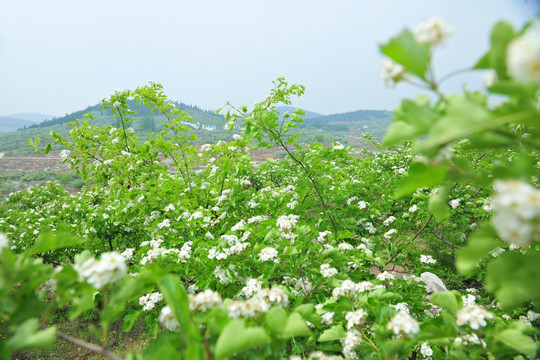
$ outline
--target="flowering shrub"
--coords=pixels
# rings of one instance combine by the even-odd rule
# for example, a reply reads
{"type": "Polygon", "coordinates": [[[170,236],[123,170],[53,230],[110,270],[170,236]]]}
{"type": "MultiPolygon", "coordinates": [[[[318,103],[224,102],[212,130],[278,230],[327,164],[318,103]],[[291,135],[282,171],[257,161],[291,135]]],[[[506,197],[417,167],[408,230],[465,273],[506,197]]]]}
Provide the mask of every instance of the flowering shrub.
{"type": "MultiPolygon", "coordinates": [[[[0,354],[5,358],[23,349],[48,345],[57,337],[70,338],[39,322],[42,314],[66,308],[70,320],[94,315],[100,322],[103,343],[84,346],[108,358],[119,358],[110,351],[109,331],[116,322],[127,332],[140,320],[153,337],[142,351],[129,354],[127,359],[186,358],[309,358],[385,359],[426,358],[534,358],[538,356],[538,237],[540,220],[538,181],[539,122],[535,57],[524,44],[537,38],[536,22],[519,34],[504,22],[494,26],[491,49],[474,68],[496,70],[487,92],[506,95],[505,102],[489,106],[487,95],[481,92],[444,95],[431,70],[434,50],[443,45],[452,31],[438,18],[409,31],[405,30],[380,48],[386,56],[381,77],[389,84],[413,82],[434,91],[438,99],[433,105],[425,95],[401,103],[382,145],[392,149],[363,150],[359,155],[343,145],[304,144],[288,132],[302,121],[303,111],[297,110],[280,119],[276,104],[291,104],[291,97],[302,95],[304,88],[278,79],[268,97],[251,108],[228,104],[226,118],[230,127],[243,122],[242,134],[198,149],[190,143],[194,138],[183,123],[191,119],[167,99],[160,84],[152,83],[133,90],[118,90],[102,104],[119,118],[121,127],[98,127],[83,119],[73,123],[69,139],[53,133],[48,141],[66,147],[61,156],[92,186],[72,195],[55,183],[12,194],[0,207],[0,287],[2,316],[12,332],[0,340],[0,354]],[[141,140],[131,126],[128,98],[166,116],[168,122],[161,132],[141,140]],[[285,160],[269,160],[254,169],[248,153],[253,142],[255,147],[280,147],[288,154],[285,160]],[[443,277],[454,291],[436,291],[419,280],[428,270],[443,277]],[[514,71],[514,61],[531,71],[525,77],[514,71]],[[457,250],[456,265],[462,276],[454,275],[453,261],[457,250]],[[173,166],[164,165],[162,158],[171,158],[173,166]]],[[[30,142],[39,151],[40,140],[30,142]]]]}

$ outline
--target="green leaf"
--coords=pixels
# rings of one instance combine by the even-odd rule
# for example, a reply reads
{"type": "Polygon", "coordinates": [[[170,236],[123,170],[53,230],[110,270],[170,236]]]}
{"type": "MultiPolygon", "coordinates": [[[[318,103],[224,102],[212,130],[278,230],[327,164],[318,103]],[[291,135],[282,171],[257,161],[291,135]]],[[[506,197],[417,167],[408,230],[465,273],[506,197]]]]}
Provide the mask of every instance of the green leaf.
{"type": "Polygon", "coordinates": [[[429,297],[429,301],[433,304],[441,307],[451,313],[455,314],[461,307],[458,301],[459,293],[452,291],[445,291],[436,293],[429,297]]]}
{"type": "Polygon", "coordinates": [[[33,255],[63,248],[70,247],[81,244],[85,240],[66,232],[49,232],[47,233],[40,234],[35,243],[28,251],[29,255],[33,255]]]}
{"type": "Polygon", "coordinates": [[[143,312],[144,311],[140,310],[138,311],[132,312],[126,315],[123,320],[123,332],[127,332],[131,330],[135,323],[143,312]]]}
{"type": "Polygon", "coordinates": [[[449,207],[447,203],[448,197],[448,189],[445,185],[438,190],[436,194],[429,199],[428,207],[429,211],[433,214],[438,221],[441,221],[447,218],[450,214],[449,207]]]}
{"type": "Polygon", "coordinates": [[[381,46],[381,52],[396,62],[404,66],[407,70],[425,80],[426,78],[426,73],[430,59],[430,46],[426,43],[419,43],[415,40],[414,36],[410,30],[405,29],[397,36],[393,38],[386,44],[381,46]]]}
{"type": "Polygon", "coordinates": [[[417,96],[414,101],[408,100],[403,100],[400,106],[395,110],[393,122],[385,135],[383,139],[383,145],[388,147],[396,144],[403,140],[408,140],[426,134],[431,126],[436,122],[439,115],[431,108],[429,98],[422,96],[417,96]]]}
{"type": "Polygon", "coordinates": [[[185,339],[187,348],[191,348],[195,351],[202,351],[201,335],[200,335],[197,324],[191,320],[191,312],[189,308],[189,300],[186,292],[179,282],[178,279],[171,275],[167,275],[159,284],[160,290],[175,316],[180,326],[181,332],[185,335],[185,339]]]}
{"type": "Polygon", "coordinates": [[[508,23],[500,20],[493,28],[491,34],[491,48],[489,52],[489,60],[491,65],[497,73],[499,79],[503,79],[507,77],[506,72],[506,50],[508,45],[515,35],[514,28],[508,23]]]}
{"type": "Polygon", "coordinates": [[[282,335],[286,325],[287,317],[286,311],[281,307],[274,307],[266,314],[265,319],[272,334],[279,336],[282,335]]]}
{"type": "Polygon", "coordinates": [[[270,339],[262,327],[245,327],[244,320],[236,319],[229,322],[222,332],[217,341],[215,351],[216,359],[224,359],[235,354],[237,354],[254,347],[265,344],[270,342],[270,339]]]}
{"type": "Polygon", "coordinates": [[[482,259],[493,250],[505,244],[497,238],[497,234],[494,228],[490,224],[485,224],[471,236],[466,247],[457,251],[456,258],[456,267],[459,273],[463,275],[467,275],[471,273],[482,259]]]}
{"type": "Polygon", "coordinates": [[[167,332],[159,334],[157,338],[150,341],[149,346],[144,350],[142,354],[144,360],[176,360],[185,359],[185,357],[182,357],[179,350],[179,346],[181,345],[180,336],[176,333],[167,332]]]}
{"type": "Polygon", "coordinates": [[[69,319],[72,320],[76,318],[81,314],[86,311],[94,308],[94,302],[95,298],[99,291],[95,291],[91,286],[87,286],[79,296],[73,300],[73,304],[69,310],[69,319]]]}
{"type": "Polygon", "coordinates": [[[537,349],[537,345],[533,339],[529,336],[522,334],[519,330],[513,329],[506,329],[495,335],[496,339],[501,342],[519,352],[532,358],[536,355],[537,349]]]}
{"type": "Polygon", "coordinates": [[[324,342],[338,340],[345,338],[346,334],[346,332],[342,326],[340,325],[335,325],[330,328],[325,330],[320,336],[318,340],[320,342],[324,342]]]}
{"type": "Polygon", "coordinates": [[[45,153],[43,154],[47,154],[51,151],[51,147],[52,148],[50,143],[48,143],[43,151],[45,153]]]}
{"type": "Polygon", "coordinates": [[[308,327],[305,319],[298,313],[294,312],[288,317],[283,334],[286,336],[292,336],[290,337],[297,336],[301,337],[304,336],[310,336],[311,332],[308,327]]]}
{"type": "Polygon", "coordinates": [[[470,134],[479,131],[489,128],[494,117],[487,111],[485,107],[475,102],[457,95],[448,96],[448,104],[446,113],[431,129],[429,133],[429,138],[422,144],[420,144],[419,149],[424,150],[445,145],[462,137],[470,134]]]}
{"type": "Polygon", "coordinates": [[[540,277],[540,268],[538,265],[540,262],[540,253],[531,253],[525,254],[515,251],[507,251],[489,263],[486,272],[486,286],[487,290],[495,294],[496,298],[504,309],[512,309],[527,301],[540,302],[540,283],[538,280],[540,277]]]}
{"type": "Polygon", "coordinates": [[[15,332],[12,338],[8,340],[7,344],[11,352],[15,352],[26,348],[35,347],[47,347],[52,345],[55,339],[56,329],[54,326],[39,332],[39,324],[38,319],[33,318],[27,320],[16,328],[15,332]]]}
{"type": "Polygon", "coordinates": [[[410,167],[406,176],[398,182],[395,197],[399,198],[400,197],[413,192],[422,187],[430,187],[441,183],[446,178],[447,170],[447,166],[430,166],[420,162],[414,162],[410,167]]]}
{"type": "Polygon", "coordinates": [[[488,51],[487,53],[485,53],[473,67],[473,69],[490,69],[491,67],[489,59],[490,59],[490,55],[488,51]]]}

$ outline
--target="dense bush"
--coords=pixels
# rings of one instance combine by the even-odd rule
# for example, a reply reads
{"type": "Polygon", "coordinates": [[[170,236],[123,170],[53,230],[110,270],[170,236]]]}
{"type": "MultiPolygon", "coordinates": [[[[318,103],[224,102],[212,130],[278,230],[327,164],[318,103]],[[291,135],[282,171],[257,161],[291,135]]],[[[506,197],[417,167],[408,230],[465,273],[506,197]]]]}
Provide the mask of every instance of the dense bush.
{"type": "MultiPolygon", "coordinates": [[[[539,54],[529,55],[522,43],[540,44],[536,21],[520,34],[503,22],[494,26],[491,49],[475,67],[495,69],[486,93],[506,94],[506,100],[494,106],[483,92],[443,95],[431,70],[431,55],[448,33],[446,25],[435,19],[412,32],[406,30],[381,47],[387,59],[382,74],[387,83],[413,82],[434,91],[438,98],[433,104],[426,95],[402,102],[380,149],[354,154],[341,143],[301,145],[288,131],[303,121],[301,109],[279,118],[278,104],[290,105],[292,96],[301,96],[305,88],[278,79],[268,97],[251,107],[227,105],[226,118],[230,128],[242,121],[242,135],[234,135],[232,141],[193,147],[194,137],[182,122],[190,118],[169,100],[158,83],[115,93],[101,104],[119,119],[119,128],[92,126],[91,119],[74,121],[68,139],[53,133],[44,151],[53,143],[67,148],[61,155],[84,180],[94,184],[74,196],[53,182],[11,195],[0,207],[0,270],[0,289],[3,320],[11,325],[11,333],[0,341],[2,357],[27,348],[50,344],[58,334],[55,327],[40,324],[41,314],[67,308],[69,319],[93,317],[100,319],[102,344],[84,346],[110,358],[118,358],[108,350],[111,325],[121,323],[126,332],[142,320],[149,335],[156,335],[142,352],[129,354],[128,359],[231,358],[359,358],[372,359],[433,358],[534,358],[538,356],[538,242],[540,229],[539,152],[538,72],[539,54]],[[142,141],[131,128],[131,101],[169,119],[163,130],[142,141]],[[265,162],[255,170],[248,155],[250,147],[280,147],[288,157],[265,162]],[[427,271],[438,274],[452,290],[428,295],[424,284],[413,278],[427,271]],[[160,160],[171,157],[175,166],[167,167],[160,160]]],[[[32,142],[38,152],[43,139],[32,142]]]]}

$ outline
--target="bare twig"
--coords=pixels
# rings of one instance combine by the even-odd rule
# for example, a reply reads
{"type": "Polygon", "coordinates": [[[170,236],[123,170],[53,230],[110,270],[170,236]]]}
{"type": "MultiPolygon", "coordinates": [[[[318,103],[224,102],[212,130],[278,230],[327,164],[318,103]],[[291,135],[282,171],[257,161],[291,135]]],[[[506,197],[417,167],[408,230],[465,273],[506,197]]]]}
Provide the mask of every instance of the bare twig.
{"type": "MultiPolygon", "coordinates": [[[[81,339],[77,338],[71,336],[58,331],[56,331],[56,337],[68,342],[96,353],[101,355],[107,358],[115,360],[120,360],[121,358],[114,354],[104,347],[99,346],[95,344],[87,342],[81,339]]],[[[49,328],[41,323],[39,327],[43,330],[49,328]]]]}

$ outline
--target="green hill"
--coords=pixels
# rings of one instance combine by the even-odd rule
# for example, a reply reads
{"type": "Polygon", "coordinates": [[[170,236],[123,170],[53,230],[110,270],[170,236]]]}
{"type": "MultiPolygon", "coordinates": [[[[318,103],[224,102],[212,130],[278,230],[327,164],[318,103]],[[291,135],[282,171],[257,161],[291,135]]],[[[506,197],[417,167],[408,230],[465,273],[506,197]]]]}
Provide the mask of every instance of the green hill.
{"type": "MultiPolygon", "coordinates": [[[[85,119],[94,125],[103,126],[113,125],[118,126],[118,119],[113,117],[111,111],[104,109],[98,104],[79,111],[39,123],[31,123],[23,124],[24,128],[16,131],[0,133],[0,152],[4,152],[6,156],[14,156],[32,153],[32,149],[27,145],[28,139],[38,136],[45,136],[54,131],[66,137],[70,128],[68,123],[83,118],[84,114],[91,113],[94,119],[90,120],[85,119]]],[[[212,111],[203,110],[198,107],[176,102],[175,104],[182,110],[188,112],[193,119],[193,130],[199,137],[199,142],[211,142],[228,139],[232,136],[223,129],[224,123],[223,116],[217,115],[212,111]]],[[[152,131],[159,131],[167,119],[162,115],[152,113],[148,107],[140,107],[132,101],[128,101],[132,110],[137,110],[138,114],[130,116],[137,121],[131,125],[137,132],[142,133],[141,138],[146,138],[145,133],[152,131]]]]}

